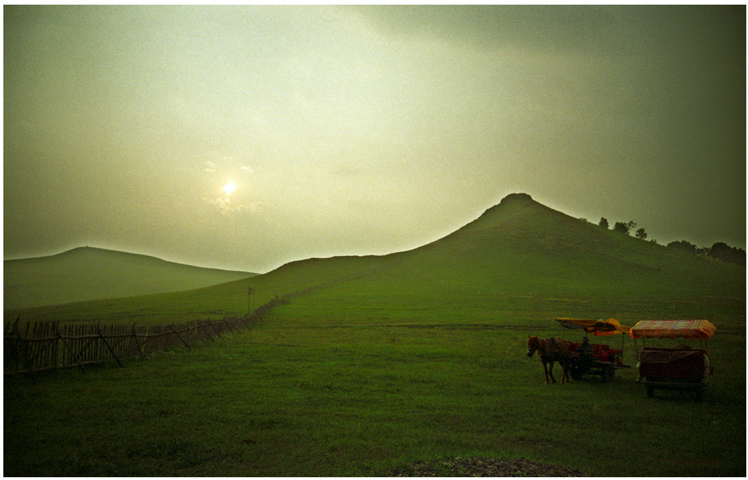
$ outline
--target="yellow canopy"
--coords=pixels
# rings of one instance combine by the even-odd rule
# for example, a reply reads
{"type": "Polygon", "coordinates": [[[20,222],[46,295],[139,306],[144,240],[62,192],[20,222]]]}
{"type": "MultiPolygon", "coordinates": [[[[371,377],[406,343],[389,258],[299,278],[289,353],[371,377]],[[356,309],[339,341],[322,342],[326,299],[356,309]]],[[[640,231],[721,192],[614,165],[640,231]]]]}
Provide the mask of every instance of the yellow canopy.
{"type": "Polygon", "coordinates": [[[604,321],[600,320],[573,319],[567,318],[556,318],[555,320],[565,327],[571,329],[582,329],[586,332],[596,336],[601,336],[622,334],[629,333],[630,328],[620,324],[618,320],[612,318],[604,321]]]}
{"type": "Polygon", "coordinates": [[[630,329],[629,334],[633,340],[641,337],[648,338],[684,338],[693,340],[702,339],[708,339],[712,337],[716,330],[715,326],[707,320],[647,320],[638,322],[635,326],[630,329]]]}

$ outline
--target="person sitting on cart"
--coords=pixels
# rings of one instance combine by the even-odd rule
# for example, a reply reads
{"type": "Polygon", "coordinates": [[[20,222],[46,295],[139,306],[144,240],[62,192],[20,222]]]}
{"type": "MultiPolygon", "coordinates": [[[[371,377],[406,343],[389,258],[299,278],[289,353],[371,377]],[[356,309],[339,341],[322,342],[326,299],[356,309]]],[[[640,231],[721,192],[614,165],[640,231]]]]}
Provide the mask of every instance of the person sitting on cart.
{"type": "Polygon", "coordinates": [[[589,342],[587,337],[584,337],[579,347],[578,348],[579,353],[580,351],[580,355],[587,355],[592,356],[593,354],[593,348],[591,344],[589,342]]]}
{"type": "Polygon", "coordinates": [[[585,336],[577,350],[579,352],[580,356],[581,363],[587,367],[591,367],[594,361],[593,354],[594,353],[593,346],[589,342],[587,337],[585,336]]]}

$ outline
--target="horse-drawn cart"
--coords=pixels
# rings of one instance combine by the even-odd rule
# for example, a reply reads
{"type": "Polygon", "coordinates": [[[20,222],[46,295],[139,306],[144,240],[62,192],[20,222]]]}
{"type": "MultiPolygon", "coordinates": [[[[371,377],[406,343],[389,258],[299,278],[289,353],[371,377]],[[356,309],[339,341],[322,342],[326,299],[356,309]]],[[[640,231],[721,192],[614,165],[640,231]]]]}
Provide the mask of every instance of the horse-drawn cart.
{"type": "MultiPolygon", "coordinates": [[[[615,377],[615,370],[623,368],[631,368],[631,366],[623,363],[623,342],[620,349],[614,349],[606,344],[590,344],[586,335],[582,342],[569,342],[571,355],[569,371],[572,379],[580,380],[586,375],[599,375],[604,382],[611,382],[615,377]]],[[[591,320],[564,318],[556,318],[555,320],[568,329],[577,330],[582,330],[587,334],[597,336],[618,335],[629,333],[629,327],[620,324],[616,319],[600,320],[591,320]]]]}
{"type": "Polygon", "coordinates": [[[631,328],[629,334],[634,341],[641,338],[644,343],[649,338],[699,340],[699,348],[681,344],[674,347],[655,347],[643,345],[642,349],[638,351],[638,382],[646,385],[648,397],[653,397],[655,389],[665,389],[695,392],[697,399],[701,399],[706,381],[712,372],[707,355],[706,343],[714,334],[716,327],[707,320],[648,320],[639,322],[631,328]]]}

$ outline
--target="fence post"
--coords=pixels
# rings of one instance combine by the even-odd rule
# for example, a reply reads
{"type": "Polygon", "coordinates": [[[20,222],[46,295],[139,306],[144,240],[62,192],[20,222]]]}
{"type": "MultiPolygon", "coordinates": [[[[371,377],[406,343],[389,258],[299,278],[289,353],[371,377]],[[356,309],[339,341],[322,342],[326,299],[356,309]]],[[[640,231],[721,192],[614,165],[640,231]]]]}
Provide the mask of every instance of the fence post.
{"type": "Polygon", "coordinates": [[[104,335],[103,334],[101,328],[97,325],[96,329],[99,336],[114,358],[120,367],[124,367],[124,365],[116,354],[114,349],[111,346],[104,335]]]}
{"type": "Polygon", "coordinates": [[[212,321],[208,320],[207,321],[208,325],[211,327],[218,337],[220,339],[222,338],[219,331],[218,330],[213,324],[212,321]]]}
{"type": "Polygon", "coordinates": [[[132,334],[137,347],[141,359],[145,358],[144,357],[144,354],[139,341],[136,328],[136,323],[133,323],[132,330],[132,334]]]}
{"type": "Polygon", "coordinates": [[[191,347],[177,331],[173,325],[172,324],[171,329],[184,344],[190,351],[191,349],[191,347]]]}
{"type": "Polygon", "coordinates": [[[77,352],[70,346],[62,335],[58,328],[56,326],[56,334],[58,338],[62,341],[64,346],[71,352],[75,360],[78,361],[78,364],[85,374],[87,371],[80,358],[77,352]]]}
{"type": "MultiPolygon", "coordinates": [[[[10,344],[10,356],[13,361],[13,367],[11,371],[14,373],[18,373],[19,369],[21,353],[21,344],[20,340],[21,336],[19,325],[20,315],[16,320],[11,330],[6,331],[5,337],[14,337],[10,344]]],[[[8,346],[7,339],[4,339],[5,355],[8,355],[8,346]]],[[[10,328],[10,321],[8,325],[10,328]]]]}
{"type": "Polygon", "coordinates": [[[232,330],[229,320],[228,322],[228,317],[224,316],[224,323],[226,327],[229,331],[231,333],[233,333],[233,328],[232,330]]]}
{"type": "Polygon", "coordinates": [[[18,328],[20,319],[20,314],[15,321],[12,327],[11,326],[11,321],[6,324],[5,332],[5,336],[7,336],[12,333],[16,333],[17,332],[20,336],[20,329],[18,328]]]}
{"type": "Polygon", "coordinates": [[[205,328],[200,320],[197,320],[197,325],[203,330],[205,334],[211,341],[215,342],[215,341],[210,335],[207,329],[205,328]]]}
{"type": "Polygon", "coordinates": [[[28,370],[28,375],[33,379],[33,358],[31,355],[31,347],[30,342],[28,342],[30,326],[30,322],[27,322],[24,336],[22,342],[22,349],[24,360],[26,361],[28,370]]]}

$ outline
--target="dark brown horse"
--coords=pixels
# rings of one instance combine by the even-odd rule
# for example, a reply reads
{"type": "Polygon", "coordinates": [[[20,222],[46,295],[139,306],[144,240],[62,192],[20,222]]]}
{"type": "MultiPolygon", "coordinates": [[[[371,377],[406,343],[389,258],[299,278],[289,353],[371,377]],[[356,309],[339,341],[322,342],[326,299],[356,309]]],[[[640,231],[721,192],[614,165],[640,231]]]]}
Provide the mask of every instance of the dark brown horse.
{"type": "Polygon", "coordinates": [[[536,336],[532,336],[527,339],[528,353],[528,357],[532,357],[535,352],[538,351],[545,371],[546,380],[545,384],[549,384],[549,378],[552,383],[556,383],[552,373],[553,366],[556,361],[560,364],[563,370],[561,383],[569,382],[569,368],[571,359],[570,344],[569,342],[556,338],[543,339],[536,336]]]}

